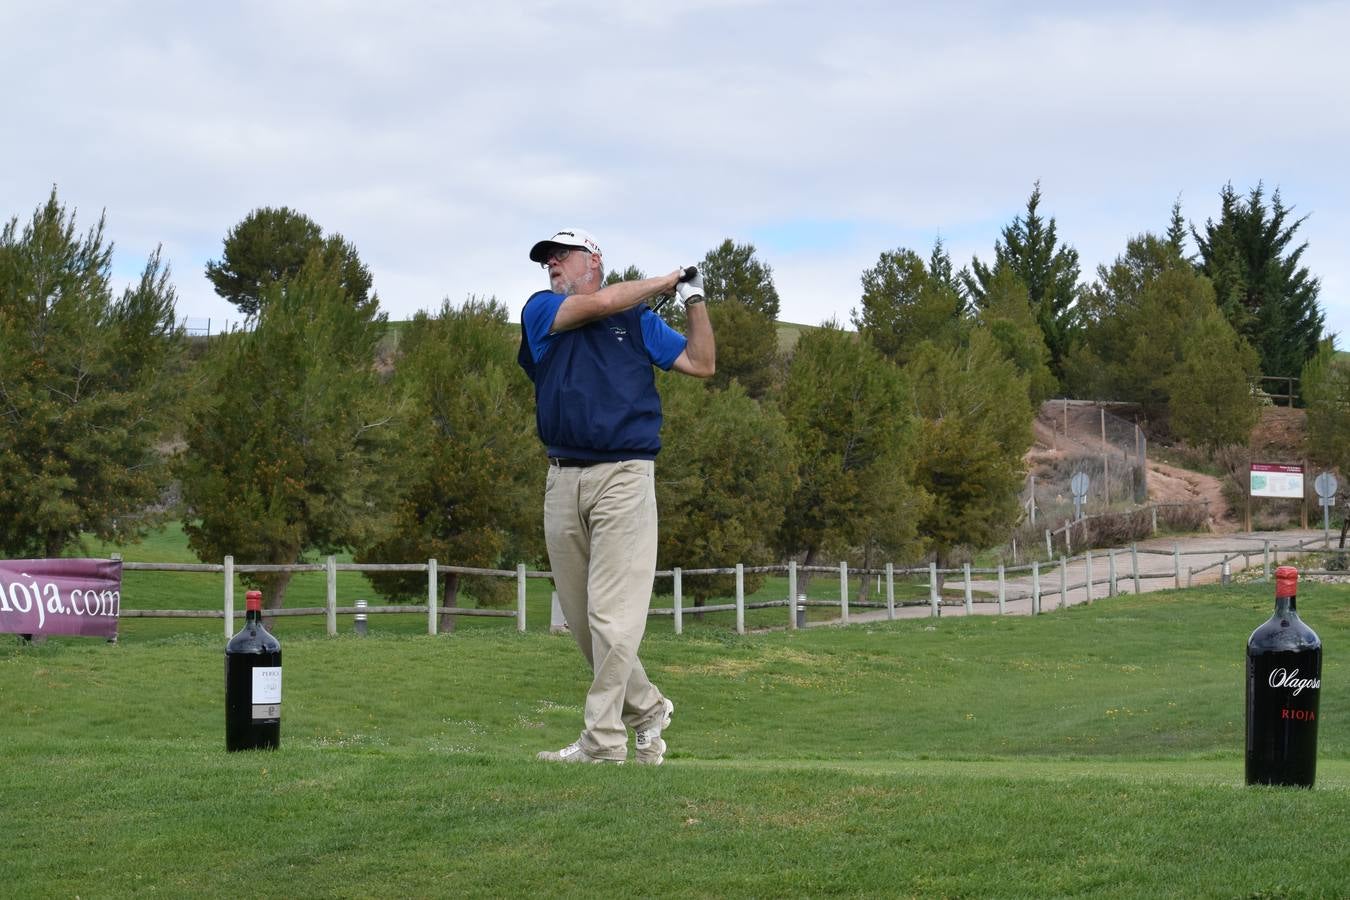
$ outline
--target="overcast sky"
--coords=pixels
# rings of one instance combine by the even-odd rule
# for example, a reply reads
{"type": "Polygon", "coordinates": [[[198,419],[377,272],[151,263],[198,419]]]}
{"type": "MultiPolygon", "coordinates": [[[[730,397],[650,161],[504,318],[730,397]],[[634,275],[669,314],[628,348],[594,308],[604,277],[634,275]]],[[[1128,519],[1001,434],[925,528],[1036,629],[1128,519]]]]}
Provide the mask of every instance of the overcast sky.
{"type": "Polygon", "coordinates": [[[0,2],[0,52],[7,80],[0,154],[0,215],[26,220],[52,189],[89,226],[105,210],[119,284],[134,278],[158,243],[171,263],[183,317],[238,320],[236,309],[214,295],[202,272],[230,228],[258,206],[292,206],[356,244],[391,319],[473,295],[495,296],[515,310],[547,280],[526,257],[530,244],[567,225],[591,229],[613,268],[634,264],[653,275],[696,261],[724,238],[751,243],[773,270],[786,322],[847,321],[860,293],[859,276],[884,251],[907,246],[925,256],[940,235],[957,266],[991,257],[994,242],[1040,179],[1043,211],[1081,256],[1085,280],[1142,231],[1164,231],[1174,200],[1197,227],[1217,214],[1219,190],[1229,181],[1242,194],[1261,181],[1304,216],[1305,263],[1320,280],[1328,330],[1350,336],[1350,119],[1349,3],[1149,2],[1131,4],[952,2],[931,7],[889,2],[713,0],[382,2],[0,2]]]}

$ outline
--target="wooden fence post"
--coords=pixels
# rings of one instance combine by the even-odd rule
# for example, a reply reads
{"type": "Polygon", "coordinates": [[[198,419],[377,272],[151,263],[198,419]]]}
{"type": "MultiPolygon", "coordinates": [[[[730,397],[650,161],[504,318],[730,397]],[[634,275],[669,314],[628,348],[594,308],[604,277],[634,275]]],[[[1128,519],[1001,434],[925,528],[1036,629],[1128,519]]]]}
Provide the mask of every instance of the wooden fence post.
{"type": "Polygon", "coordinates": [[[964,592],[964,604],[965,614],[968,616],[973,613],[973,603],[971,581],[970,562],[963,563],[963,571],[965,587],[964,592]]]}
{"type": "Polygon", "coordinates": [[[1135,595],[1141,594],[1141,579],[1138,560],[1137,543],[1131,543],[1131,561],[1135,595]]]}
{"type": "Polygon", "coordinates": [[[517,631],[523,634],[526,630],[526,566],[522,563],[518,563],[516,568],[517,586],[517,631]]]}
{"type": "Polygon", "coordinates": [[[1067,605],[1067,559],[1061,555],[1060,560],[1060,587],[1061,585],[1060,595],[1059,608],[1064,609],[1067,605]]]}
{"type": "Polygon", "coordinates": [[[846,561],[840,561],[840,588],[841,620],[843,624],[848,624],[849,620],[848,574],[848,567],[846,561]]]}
{"type": "Polygon", "coordinates": [[[1268,539],[1263,541],[1263,581],[1268,582],[1270,579],[1270,542],[1268,539]]]}
{"type": "Polygon", "coordinates": [[[1090,605],[1093,600],[1092,594],[1093,586],[1093,576],[1092,555],[1090,549],[1085,553],[1086,575],[1086,600],[1090,605]]]}
{"type": "Polygon", "coordinates": [[[1179,542],[1174,542],[1174,575],[1175,587],[1181,589],[1180,568],[1180,557],[1179,542]]]}
{"type": "Polygon", "coordinates": [[[1032,606],[1032,614],[1037,616],[1040,612],[1041,606],[1040,572],[1039,574],[1039,561],[1033,560],[1032,565],[1033,583],[1032,606]]]}
{"type": "Polygon", "coordinates": [[[427,560],[428,586],[428,634],[434,636],[438,633],[438,565],[436,559],[432,558],[427,560]]]}
{"type": "Polygon", "coordinates": [[[232,555],[226,555],[223,562],[224,576],[224,592],[223,596],[224,610],[224,631],[227,642],[233,636],[234,596],[234,559],[232,555]]]}
{"type": "Polygon", "coordinates": [[[795,560],[790,560],[788,566],[788,579],[789,583],[788,587],[789,603],[789,629],[795,630],[797,627],[797,565],[795,560]]]}
{"type": "Polygon", "coordinates": [[[1117,567],[1116,560],[1116,548],[1111,548],[1109,552],[1109,570],[1108,593],[1108,597],[1114,597],[1118,595],[1117,567]]]}
{"type": "Polygon", "coordinates": [[[744,579],[744,569],[743,564],[738,562],[735,568],[736,634],[745,634],[744,579]]]}
{"type": "Polygon", "coordinates": [[[673,583],[674,633],[677,635],[682,634],[682,570],[679,566],[673,568],[673,583]]]}
{"type": "Polygon", "coordinates": [[[1006,612],[1006,600],[1005,569],[1004,564],[1000,562],[998,568],[998,602],[1000,616],[1006,612]]]}
{"type": "Polygon", "coordinates": [[[929,570],[929,577],[931,614],[934,618],[940,615],[940,599],[938,591],[936,563],[930,561],[929,570]]]}
{"type": "Polygon", "coordinates": [[[885,568],[886,590],[888,619],[895,620],[894,592],[893,575],[893,563],[887,562],[885,568]]]}
{"type": "Polygon", "coordinates": [[[327,613],[326,618],[328,635],[332,637],[337,635],[336,614],[336,564],[334,555],[328,555],[325,561],[326,583],[326,595],[327,613]]]}

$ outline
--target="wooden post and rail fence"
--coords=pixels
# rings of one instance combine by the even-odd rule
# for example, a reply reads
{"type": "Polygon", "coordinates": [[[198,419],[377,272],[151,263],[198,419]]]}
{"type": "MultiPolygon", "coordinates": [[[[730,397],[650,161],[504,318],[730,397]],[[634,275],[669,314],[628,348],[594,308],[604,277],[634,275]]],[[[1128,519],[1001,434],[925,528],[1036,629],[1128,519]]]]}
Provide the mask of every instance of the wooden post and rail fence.
{"type": "MultiPolygon", "coordinates": [[[[1041,613],[1050,599],[1058,609],[1067,607],[1071,593],[1084,590],[1086,603],[1100,596],[1111,597],[1123,592],[1141,593],[1144,580],[1168,580],[1175,589],[1191,586],[1196,575],[1221,567],[1226,582],[1230,564],[1241,557],[1246,567],[1259,556],[1265,581],[1280,557],[1307,552],[1320,543],[1331,550],[1330,539],[1324,536],[1280,547],[1265,539],[1259,547],[1183,551],[1177,542],[1171,550],[1145,549],[1136,545],[1061,556],[1053,562],[978,568],[967,563],[958,568],[938,569],[935,563],[904,568],[887,562],[883,568],[851,569],[846,561],[834,566],[766,565],[657,571],[657,577],[672,580],[672,606],[651,608],[648,616],[673,618],[675,634],[683,633],[683,613],[736,612],[736,632],[744,634],[746,609],[787,608],[787,628],[799,628],[799,610],[809,607],[838,608],[838,623],[849,623],[851,609],[886,609],[888,620],[897,618],[897,607],[927,607],[930,616],[940,616],[944,606],[961,605],[966,614],[973,613],[975,604],[997,604],[999,614],[1005,613],[1009,602],[1030,599],[1032,615],[1041,613]],[[693,607],[684,604],[682,579],[692,575],[736,575],[734,602],[693,607]],[[750,601],[745,596],[744,577],[748,573],[787,575],[787,597],[750,601]],[[802,573],[838,575],[838,599],[809,599],[798,591],[798,578],[802,573]],[[884,600],[863,601],[850,597],[850,576],[873,578],[884,600]],[[1168,571],[1143,572],[1139,564],[1141,555],[1170,556],[1173,564],[1168,571]],[[947,576],[961,576],[961,599],[944,599],[940,589],[947,576]],[[1220,556],[1220,560],[1183,571],[1183,556],[1220,556]],[[926,597],[896,599],[897,579],[912,595],[926,589],[926,597]],[[1031,576],[1030,590],[1018,590],[1008,579],[1026,574],[1031,576]],[[1070,583],[1070,567],[1083,562],[1083,573],[1070,583]],[[1051,588],[1047,577],[1056,572],[1058,585],[1051,588]],[[977,575],[984,580],[976,597],[977,575]]],[[[234,619],[243,613],[235,607],[235,575],[271,572],[326,573],[326,605],[265,611],[268,617],[325,616],[328,635],[336,635],[338,615],[427,614],[427,634],[436,635],[439,615],[513,618],[518,632],[526,631],[526,580],[552,578],[549,571],[530,571],[521,563],[514,571],[442,565],[435,560],[417,564],[337,563],[331,555],[322,563],[286,565],[236,565],[230,556],[221,564],[123,562],[124,571],[198,572],[220,574],[224,582],[220,609],[174,610],[120,609],[121,618],[220,618],[227,638],[234,632],[234,619]],[[365,600],[339,605],[336,573],[426,572],[427,601],[419,604],[365,605],[365,600]],[[515,579],[516,609],[478,609],[438,605],[438,578],[441,572],[515,579]]],[[[1350,572],[1339,570],[1305,570],[1310,574],[1350,577],[1350,572]]]]}

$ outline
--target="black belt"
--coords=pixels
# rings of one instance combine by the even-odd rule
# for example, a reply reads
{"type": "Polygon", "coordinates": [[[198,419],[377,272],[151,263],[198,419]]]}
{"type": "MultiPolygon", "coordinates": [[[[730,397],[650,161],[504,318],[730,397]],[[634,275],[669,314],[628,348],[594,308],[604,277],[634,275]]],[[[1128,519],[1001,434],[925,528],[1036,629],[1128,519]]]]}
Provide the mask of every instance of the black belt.
{"type": "Polygon", "coordinates": [[[550,457],[549,461],[552,466],[570,468],[580,468],[591,467],[605,461],[599,460],[591,460],[574,458],[554,457],[550,457]]]}

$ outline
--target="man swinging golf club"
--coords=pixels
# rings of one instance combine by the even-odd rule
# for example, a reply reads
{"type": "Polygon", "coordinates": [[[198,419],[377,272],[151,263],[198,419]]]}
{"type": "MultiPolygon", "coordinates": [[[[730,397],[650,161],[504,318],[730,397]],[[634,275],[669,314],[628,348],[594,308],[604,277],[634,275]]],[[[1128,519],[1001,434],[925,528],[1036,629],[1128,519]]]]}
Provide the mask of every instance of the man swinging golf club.
{"type": "Polygon", "coordinates": [[[661,765],[667,747],[661,731],[670,724],[675,705],[651,683],[638,657],[652,592],[657,554],[657,517],[653,462],[660,449],[661,407],[652,366],[706,379],[715,372],[715,340],[704,300],[701,275],[681,268],[663,276],[604,286],[602,248],[588,232],[569,228],[535,244],[528,257],[548,270],[550,288],[531,295],[524,308],[519,363],[535,384],[537,429],[549,459],[544,505],[547,548],[559,602],[571,632],[593,673],[584,708],[584,727],[576,741],[558,751],[539,752],[538,759],[555,762],[623,762],[627,757],[627,727],[635,730],[637,763],[661,765]],[[671,290],[686,305],[688,338],[672,329],[643,302],[671,290]]]}

